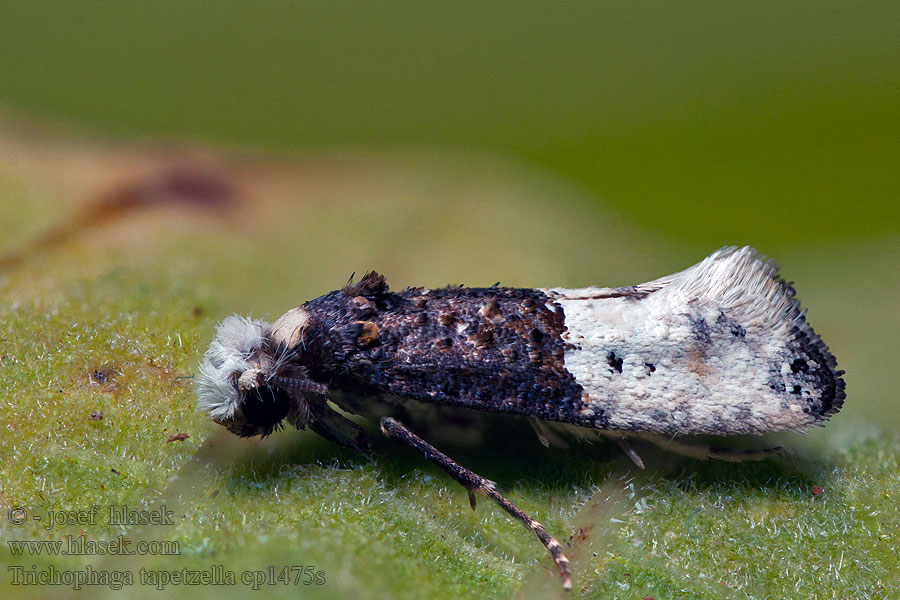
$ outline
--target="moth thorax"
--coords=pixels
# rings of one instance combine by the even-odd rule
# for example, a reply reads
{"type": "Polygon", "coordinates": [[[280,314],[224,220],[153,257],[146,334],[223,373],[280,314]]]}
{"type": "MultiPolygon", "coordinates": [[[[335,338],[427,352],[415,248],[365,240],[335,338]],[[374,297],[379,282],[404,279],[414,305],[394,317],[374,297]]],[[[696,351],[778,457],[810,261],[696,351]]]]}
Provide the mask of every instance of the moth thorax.
{"type": "Polygon", "coordinates": [[[271,341],[277,346],[288,348],[294,348],[301,342],[304,329],[310,321],[310,317],[306,310],[301,307],[296,307],[283,314],[272,326],[270,337],[271,341]]]}

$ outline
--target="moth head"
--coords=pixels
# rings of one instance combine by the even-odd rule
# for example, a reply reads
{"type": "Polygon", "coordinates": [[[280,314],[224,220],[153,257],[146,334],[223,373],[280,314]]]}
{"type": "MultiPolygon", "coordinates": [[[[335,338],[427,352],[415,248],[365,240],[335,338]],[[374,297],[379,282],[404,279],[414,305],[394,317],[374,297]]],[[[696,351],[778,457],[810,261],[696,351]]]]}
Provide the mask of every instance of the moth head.
{"type": "MultiPolygon", "coordinates": [[[[198,407],[209,413],[214,420],[236,434],[245,437],[257,435],[267,436],[280,427],[285,417],[297,424],[297,412],[304,412],[303,402],[289,387],[273,382],[285,380],[278,376],[279,355],[286,346],[274,341],[281,319],[272,326],[262,321],[233,316],[222,321],[210,346],[202,360],[197,381],[198,407]]],[[[279,334],[279,343],[285,335],[283,329],[279,334]]]]}

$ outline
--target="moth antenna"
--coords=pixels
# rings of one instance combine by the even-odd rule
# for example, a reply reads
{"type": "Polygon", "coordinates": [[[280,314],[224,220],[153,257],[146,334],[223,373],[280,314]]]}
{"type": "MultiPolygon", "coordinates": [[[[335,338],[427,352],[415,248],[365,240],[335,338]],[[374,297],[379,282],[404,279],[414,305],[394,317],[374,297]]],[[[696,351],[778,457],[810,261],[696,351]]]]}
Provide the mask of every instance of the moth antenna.
{"type": "Polygon", "coordinates": [[[322,396],[327,395],[328,389],[326,385],[318,383],[308,379],[295,378],[270,375],[266,379],[285,388],[304,393],[311,393],[322,396]]]}

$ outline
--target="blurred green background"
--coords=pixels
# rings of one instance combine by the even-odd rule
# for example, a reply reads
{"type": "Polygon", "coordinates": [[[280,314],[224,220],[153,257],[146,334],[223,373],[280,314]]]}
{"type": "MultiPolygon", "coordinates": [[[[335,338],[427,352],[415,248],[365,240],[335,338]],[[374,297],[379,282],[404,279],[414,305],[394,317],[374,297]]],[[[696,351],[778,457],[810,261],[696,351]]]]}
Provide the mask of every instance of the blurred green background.
{"type": "MultiPolygon", "coordinates": [[[[900,6],[896,3],[493,3],[107,2],[0,2],[0,347],[0,503],[37,513],[127,503],[135,507],[173,506],[180,518],[172,530],[128,529],[129,538],[178,540],[183,554],[172,557],[27,557],[1,553],[3,566],[202,569],[216,562],[237,570],[298,561],[326,570],[329,585],[301,590],[316,597],[555,597],[559,586],[541,547],[516,523],[484,502],[472,513],[462,490],[415,454],[384,444],[371,462],[294,430],[243,444],[194,411],[190,378],[218,320],[233,312],[274,318],[293,305],[343,285],[350,273],[378,268],[394,288],[449,284],[542,286],[627,285],[686,268],[723,244],[750,244],[780,261],[819,331],[849,375],[847,405],[824,429],[736,442],[749,446],[784,444],[791,452],[782,460],[738,465],[702,463],[640,448],[651,469],[640,476],[614,446],[601,442],[545,451],[521,422],[492,422],[474,448],[445,433],[440,447],[487,477],[567,543],[576,566],[576,597],[633,598],[887,597],[898,587],[900,414],[895,360],[900,353],[900,6]],[[175,172],[186,179],[184,192],[158,186],[175,172]],[[191,434],[183,443],[166,441],[173,431],[191,434]]],[[[0,519],[1,539],[60,539],[60,532],[0,519]]],[[[0,590],[35,597],[69,597],[68,587],[13,587],[4,570],[0,590]]],[[[244,597],[245,586],[166,588],[199,596],[244,597]]],[[[87,536],[112,539],[123,530],[100,522],[87,536]]],[[[150,586],[125,588],[133,598],[154,595],[150,586]]],[[[269,589],[280,597],[296,597],[296,586],[269,589]]],[[[115,595],[101,585],[92,597],[115,595]]]]}
{"type": "Polygon", "coordinates": [[[379,148],[447,146],[504,156],[566,179],[589,190],[592,202],[610,207],[654,232],[708,246],[744,242],[767,246],[898,233],[900,168],[900,5],[894,2],[700,3],[543,3],[327,2],[154,2],[138,7],[125,1],[3,2],[0,11],[0,101],[28,114],[47,116],[121,136],[174,137],[296,151],[354,147],[379,148]]]}

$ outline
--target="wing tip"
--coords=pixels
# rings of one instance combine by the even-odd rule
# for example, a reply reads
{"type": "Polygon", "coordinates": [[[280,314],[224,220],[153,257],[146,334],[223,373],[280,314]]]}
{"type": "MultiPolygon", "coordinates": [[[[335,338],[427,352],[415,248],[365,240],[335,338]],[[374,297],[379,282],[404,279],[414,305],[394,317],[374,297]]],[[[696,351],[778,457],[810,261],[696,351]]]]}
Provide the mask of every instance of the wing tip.
{"type": "Polygon", "coordinates": [[[815,417],[811,424],[820,424],[841,410],[846,398],[846,384],[843,378],[844,371],[837,369],[837,360],[824,342],[806,320],[806,310],[801,308],[794,287],[779,276],[777,262],[761,255],[751,246],[726,246],[714,252],[701,262],[677,275],[665,292],[679,295],[689,302],[697,300],[712,302],[739,315],[742,323],[752,325],[763,337],[784,336],[792,356],[790,364],[793,385],[785,391],[789,393],[810,393],[809,414],[815,417]]]}

